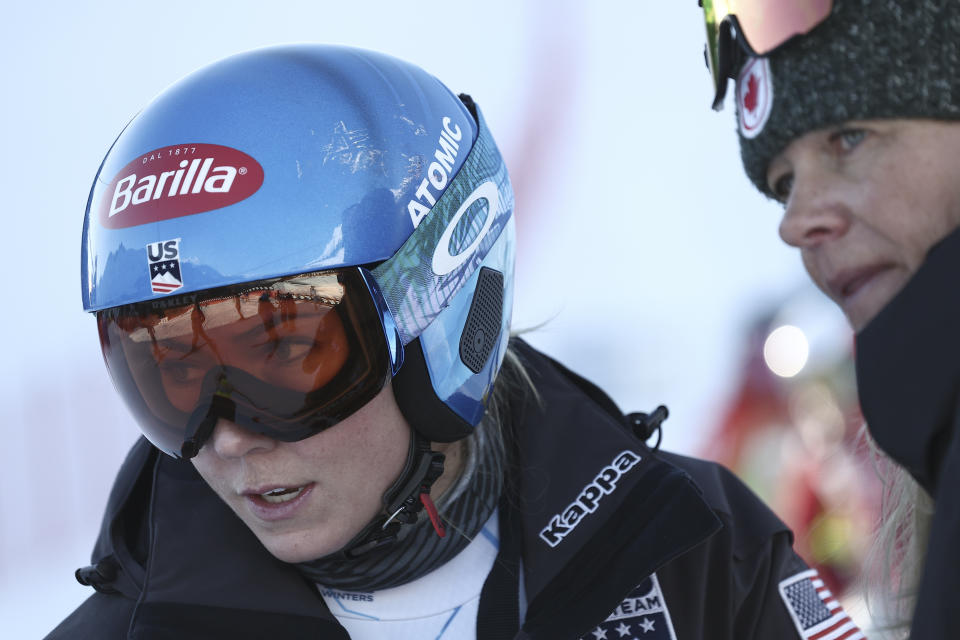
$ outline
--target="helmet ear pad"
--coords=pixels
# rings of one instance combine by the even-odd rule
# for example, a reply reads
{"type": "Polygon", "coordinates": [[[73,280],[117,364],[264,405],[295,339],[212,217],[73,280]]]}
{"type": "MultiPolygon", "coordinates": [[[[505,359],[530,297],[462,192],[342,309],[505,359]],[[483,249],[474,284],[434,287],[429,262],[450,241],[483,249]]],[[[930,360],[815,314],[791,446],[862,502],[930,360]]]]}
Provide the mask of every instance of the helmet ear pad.
{"type": "MultiPolygon", "coordinates": [[[[465,437],[474,431],[475,425],[461,415],[439,396],[433,382],[421,338],[417,337],[405,347],[403,364],[392,380],[394,394],[403,415],[415,430],[434,442],[451,442],[465,437]]],[[[492,357],[496,358],[495,368],[499,369],[499,357],[493,354],[502,341],[501,337],[505,298],[503,272],[484,266],[478,271],[472,296],[468,297],[469,309],[462,325],[458,323],[459,344],[454,352],[460,368],[469,377],[488,380],[491,387],[497,371],[491,373],[488,366],[492,357]]],[[[479,412],[474,414],[478,422],[484,409],[478,406],[479,412]]]]}
{"type": "Polygon", "coordinates": [[[474,426],[459,415],[438,397],[433,385],[419,337],[405,346],[403,363],[398,372],[392,377],[392,384],[395,397],[402,414],[415,430],[433,442],[452,442],[463,438],[472,433],[474,426]]]}

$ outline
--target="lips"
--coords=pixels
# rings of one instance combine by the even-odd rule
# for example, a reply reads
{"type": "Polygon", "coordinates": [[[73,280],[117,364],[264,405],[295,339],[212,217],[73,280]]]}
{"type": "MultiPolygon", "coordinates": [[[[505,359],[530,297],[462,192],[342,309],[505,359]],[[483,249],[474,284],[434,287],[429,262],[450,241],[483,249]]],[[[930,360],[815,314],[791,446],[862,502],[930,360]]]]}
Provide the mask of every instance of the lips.
{"type": "Polygon", "coordinates": [[[243,491],[242,494],[248,507],[253,514],[262,520],[269,521],[274,521],[292,518],[305,502],[316,484],[311,482],[304,485],[272,485],[243,491]]]}
{"type": "Polygon", "coordinates": [[[837,300],[844,301],[854,296],[870,281],[882,272],[886,271],[892,266],[886,263],[879,263],[865,266],[841,270],[826,282],[832,297],[837,300]]]}

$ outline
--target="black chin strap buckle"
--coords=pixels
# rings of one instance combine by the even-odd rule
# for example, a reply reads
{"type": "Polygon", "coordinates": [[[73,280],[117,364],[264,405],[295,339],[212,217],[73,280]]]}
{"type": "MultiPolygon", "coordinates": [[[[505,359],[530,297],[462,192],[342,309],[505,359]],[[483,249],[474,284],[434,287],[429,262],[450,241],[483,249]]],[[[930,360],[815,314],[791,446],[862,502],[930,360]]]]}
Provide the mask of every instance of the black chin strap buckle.
{"type": "Polygon", "coordinates": [[[443,474],[445,456],[441,453],[430,450],[428,442],[425,449],[417,452],[418,458],[415,462],[415,470],[408,479],[395,494],[396,498],[386,506],[386,511],[389,515],[382,528],[385,528],[394,521],[404,524],[412,524],[416,522],[419,511],[424,507],[425,503],[421,496],[427,495],[426,501],[432,506],[429,496],[432,485],[443,474]]]}
{"type": "Polygon", "coordinates": [[[425,506],[432,523],[439,536],[444,537],[445,531],[434,506],[429,496],[432,485],[443,474],[445,455],[431,450],[429,441],[417,433],[412,447],[411,458],[399,482],[384,498],[386,516],[369,525],[343,552],[348,558],[357,558],[374,550],[391,544],[397,540],[401,525],[416,523],[420,512],[425,506]]]}
{"type": "Polygon", "coordinates": [[[669,411],[664,405],[660,405],[651,413],[636,412],[628,414],[626,418],[634,434],[639,438],[645,442],[651,438],[654,432],[658,433],[656,444],[651,448],[658,451],[662,440],[662,423],[669,415],[669,411]]]}

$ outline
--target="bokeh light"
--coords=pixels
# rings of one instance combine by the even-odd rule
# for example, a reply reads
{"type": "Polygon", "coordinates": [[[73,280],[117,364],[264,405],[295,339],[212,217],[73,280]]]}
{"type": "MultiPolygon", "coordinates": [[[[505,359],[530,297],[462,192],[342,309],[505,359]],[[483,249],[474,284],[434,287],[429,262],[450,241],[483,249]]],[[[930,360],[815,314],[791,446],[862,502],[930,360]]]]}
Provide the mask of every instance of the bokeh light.
{"type": "Polygon", "coordinates": [[[783,325],[772,331],[765,341],[763,350],[764,360],[766,364],[773,373],[781,377],[788,378],[795,376],[803,369],[808,360],[810,350],[807,338],[803,331],[796,326],[788,325],[783,325]]]}

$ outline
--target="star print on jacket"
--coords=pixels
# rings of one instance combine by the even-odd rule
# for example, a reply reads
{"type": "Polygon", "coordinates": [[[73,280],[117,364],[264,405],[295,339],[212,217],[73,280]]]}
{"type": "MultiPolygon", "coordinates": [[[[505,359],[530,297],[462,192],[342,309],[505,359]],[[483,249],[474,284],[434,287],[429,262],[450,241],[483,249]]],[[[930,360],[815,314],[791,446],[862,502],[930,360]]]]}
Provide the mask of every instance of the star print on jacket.
{"type": "Polygon", "coordinates": [[[584,640],[677,640],[668,609],[656,575],[653,574],[641,582],[620,604],[606,620],[580,639],[584,640]]]}

